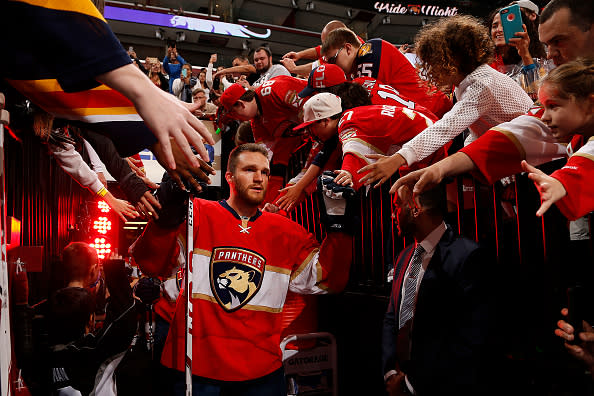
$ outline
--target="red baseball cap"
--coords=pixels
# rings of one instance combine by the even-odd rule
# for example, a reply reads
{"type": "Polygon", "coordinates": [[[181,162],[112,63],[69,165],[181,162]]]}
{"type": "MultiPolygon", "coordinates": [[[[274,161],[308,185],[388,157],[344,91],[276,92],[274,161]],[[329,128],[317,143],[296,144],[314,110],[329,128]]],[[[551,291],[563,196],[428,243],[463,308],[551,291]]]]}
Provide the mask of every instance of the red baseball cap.
{"type": "Polygon", "coordinates": [[[303,98],[310,96],[320,89],[331,87],[343,83],[347,81],[344,71],[338,66],[334,64],[325,64],[319,66],[311,71],[309,77],[307,86],[298,95],[303,98]]]}
{"type": "Polygon", "coordinates": [[[246,91],[242,85],[235,83],[228,87],[223,93],[220,98],[220,102],[227,111],[231,111],[235,104],[246,91]]]}

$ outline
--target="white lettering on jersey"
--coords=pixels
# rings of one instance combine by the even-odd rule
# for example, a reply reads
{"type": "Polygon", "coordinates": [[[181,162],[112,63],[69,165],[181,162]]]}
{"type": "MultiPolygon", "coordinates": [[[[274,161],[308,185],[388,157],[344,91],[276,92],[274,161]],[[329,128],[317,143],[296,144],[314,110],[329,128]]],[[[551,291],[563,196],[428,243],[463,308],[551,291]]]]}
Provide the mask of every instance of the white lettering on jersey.
{"type": "Polygon", "coordinates": [[[339,122],[339,128],[343,123],[344,122],[350,120],[353,114],[353,111],[348,111],[344,113],[339,122]]]}
{"type": "Polygon", "coordinates": [[[399,96],[399,92],[396,89],[389,85],[383,84],[379,84],[377,94],[383,99],[389,98],[396,101],[406,107],[410,109],[414,109],[415,105],[414,101],[408,101],[399,96]]]}
{"type": "Polygon", "coordinates": [[[373,77],[372,72],[373,63],[363,63],[356,66],[358,67],[357,76],[360,77],[373,77]]]}
{"type": "Polygon", "coordinates": [[[393,118],[396,110],[396,106],[384,105],[382,107],[381,114],[384,115],[388,116],[393,118]]]}
{"type": "Polygon", "coordinates": [[[268,81],[267,81],[261,85],[262,89],[261,88],[260,95],[262,96],[266,96],[270,94],[272,89],[271,87],[275,82],[274,80],[270,80],[268,81]]]}

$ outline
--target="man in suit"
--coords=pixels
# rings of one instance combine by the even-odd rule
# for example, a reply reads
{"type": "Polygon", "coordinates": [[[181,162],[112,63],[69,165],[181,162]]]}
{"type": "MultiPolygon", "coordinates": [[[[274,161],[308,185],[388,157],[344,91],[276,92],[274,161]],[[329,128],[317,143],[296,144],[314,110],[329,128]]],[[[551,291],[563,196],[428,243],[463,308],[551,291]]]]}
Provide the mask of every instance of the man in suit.
{"type": "Polygon", "coordinates": [[[384,318],[382,346],[382,359],[386,389],[390,395],[415,394],[419,395],[484,394],[488,389],[481,385],[487,361],[487,340],[489,336],[490,294],[486,274],[491,267],[488,255],[474,242],[458,236],[443,221],[446,203],[444,186],[439,186],[415,197],[406,185],[399,189],[394,201],[397,210],[393,216],[397,221],[400,235],[414,238],[415,243],[408,246],[400,253],[395,265],[393,287],[388,309],[384,318]]]}

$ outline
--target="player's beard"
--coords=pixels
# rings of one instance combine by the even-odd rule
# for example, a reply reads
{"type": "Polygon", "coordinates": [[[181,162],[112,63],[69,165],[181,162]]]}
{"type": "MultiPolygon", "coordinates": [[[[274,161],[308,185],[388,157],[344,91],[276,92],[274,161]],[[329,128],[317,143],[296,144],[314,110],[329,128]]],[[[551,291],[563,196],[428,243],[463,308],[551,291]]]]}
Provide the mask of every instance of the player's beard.
{"type": "Polygon", "coordinates": [[[251,205],[258,206],[264,201],[266,193],[266,187],[263,183],[259,184],[255,183],[247,185],[236,183],[236,196],[246,203],[251,205]],[[252,187],[257,185],[262,187],[262,191],[258,194],[253,190],[249,189],[252,187]]]}

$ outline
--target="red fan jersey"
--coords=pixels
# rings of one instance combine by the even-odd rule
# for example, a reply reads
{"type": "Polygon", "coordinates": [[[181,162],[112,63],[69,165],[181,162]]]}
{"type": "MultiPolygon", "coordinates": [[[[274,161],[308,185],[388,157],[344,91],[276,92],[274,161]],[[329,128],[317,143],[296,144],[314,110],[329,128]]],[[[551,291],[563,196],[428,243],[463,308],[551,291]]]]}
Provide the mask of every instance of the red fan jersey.
{"type": "Polygon", "coordinates": [[[261,108],[260,115],[251,121],[255,142],[271,142],[279,138],[284,137],[295,136],[292,128],[299,124],[302,108],[306,99],[298,97],[298,93],[306,87],[307,81],[287,76],[278,76],[266,82],[260,86],[255,90],[261,108]]]}
{"type": "MultiPolygon", "coordinates": [[[[259,212],[250,219],[241,218],[225,201],[216,202],[194,199],[194,252],[191,264],[191,297],[192,371],[194,375],[221,381],[243,381],[259,378],[280,368],[282,364],[280,345],[281,313],[288,290],[305,294],[320,294],[342,289],[348,279],[352,237],[342,233],[329,233],[321,247],[312,235],[299,225],[284,217],[275,214],[259,212]]],[[[150,273],[160,272],[158,267],[172,261],[167,256],[175,252],[176,235],[185,225],[169,230],[161,229],[150,223],[142,237],[134,244],[133,255],[143,271],[150,273]]],[[[185,358],[185,290],[178,299],[175,314],[162,356],[162,364],[183,371],[185,358]]]]}
{"type": "Polygon", "coordinates": [[[302,131],[296,133],[292,129],[301,122],[302,108],[306,100],[297,95],[307,85],[307,81],[287,76],[278,76],[264,83],[255,90],[260,106],[260,115],[252,120],[251,124],[255,142],[264,144],[272,154],[271,163],[287,165],[290,157],[295,150],[302,142],[302,131]]]}
{"type": "MultiPolygon", "coordinates": [[[[373,105],[357,107],[344,112],[339,124],[338,131],[344,157],[342,169],[349,171],[353,177],[361,167],[377,161],[364,156],[370,154],[392,155],[397,152],[401,146],[436,121],[436,117],[430,117],[417,111],[402,107],[386,105],[373,105]]],[[[363,175],[354,177],[355,189],[360,187],[358,181],[363,175]]],[[[425,163],[436,160],[436,156],[431,156],[425,163]]]]}
{"type": "Polygon", "coordinates": [[[559,143],[554,139],[549,129],[540,119],[544,110],[540,107],[536,106],[525,115],[491,129],[474,142],[460,150],[468,155],[477,167],[478,175],[491,184],[505,176],[521,172],[521,161],[525,159],[532,165],[537,165],[570,155],[569,160],[563,168],[556,171],[550,175],[562,183],[567,192],[566,196],[556,203],[563,214],[570,220],[576,219],[594,210],[594,184],[588,181],[594,173],[594,139],[592,138],[576,151],[581,144],[577,139],[573,139],[570,145],[559,143]]]}
{"type": "Polygon", "coordinates": [[[556,203],[561,212],[570,220],[574,220],[586,215],[590,212],[594,211],[594,183],[591,182],[594,175],[594,139],[592,136],[579,150],[573,153],[564,167],[552,173],[551,176],[562,183],[567,193],[567,195],[556,203]]]}
{"type": "Polygon", "coordinates": [[[374,105],[391,105],[409,108],[410,109],[415,110],[428,116],[433,119],[435,116],[431,111],[415,102],[411,99],[401,94],[398,90],[391,86],[380,82],[376,79],[368,77],[358,77],[352,81],[362,86],[367,90],[374,105]]]}
{"type": "Polygon", "coordinates": [[[539,106],[535,106],[526,114],[492,128],[475,141],[459,150],[471,158],[477,168],[476,176],[491,184],[502,178],[522,171],[521,161],[525,159],[529,164],[537,165],[567,156],[567,150],[566,145],[557,142],[552,135],[548,127],[541,120],[543,109],[539,106]]]}
{"type": "Polygon", "coordinates": [[[397,48],[388,42],[380,39],[371,39],[360,47],[355,61],[357,66],[356,77],[370,77],[378,80],[393,87],[406,97],[425,107],[439,117],[449,111],[454,104],[440,91],[434,88],[429,93],[427,85],[422,82],[413,66],[397,48]]]}

